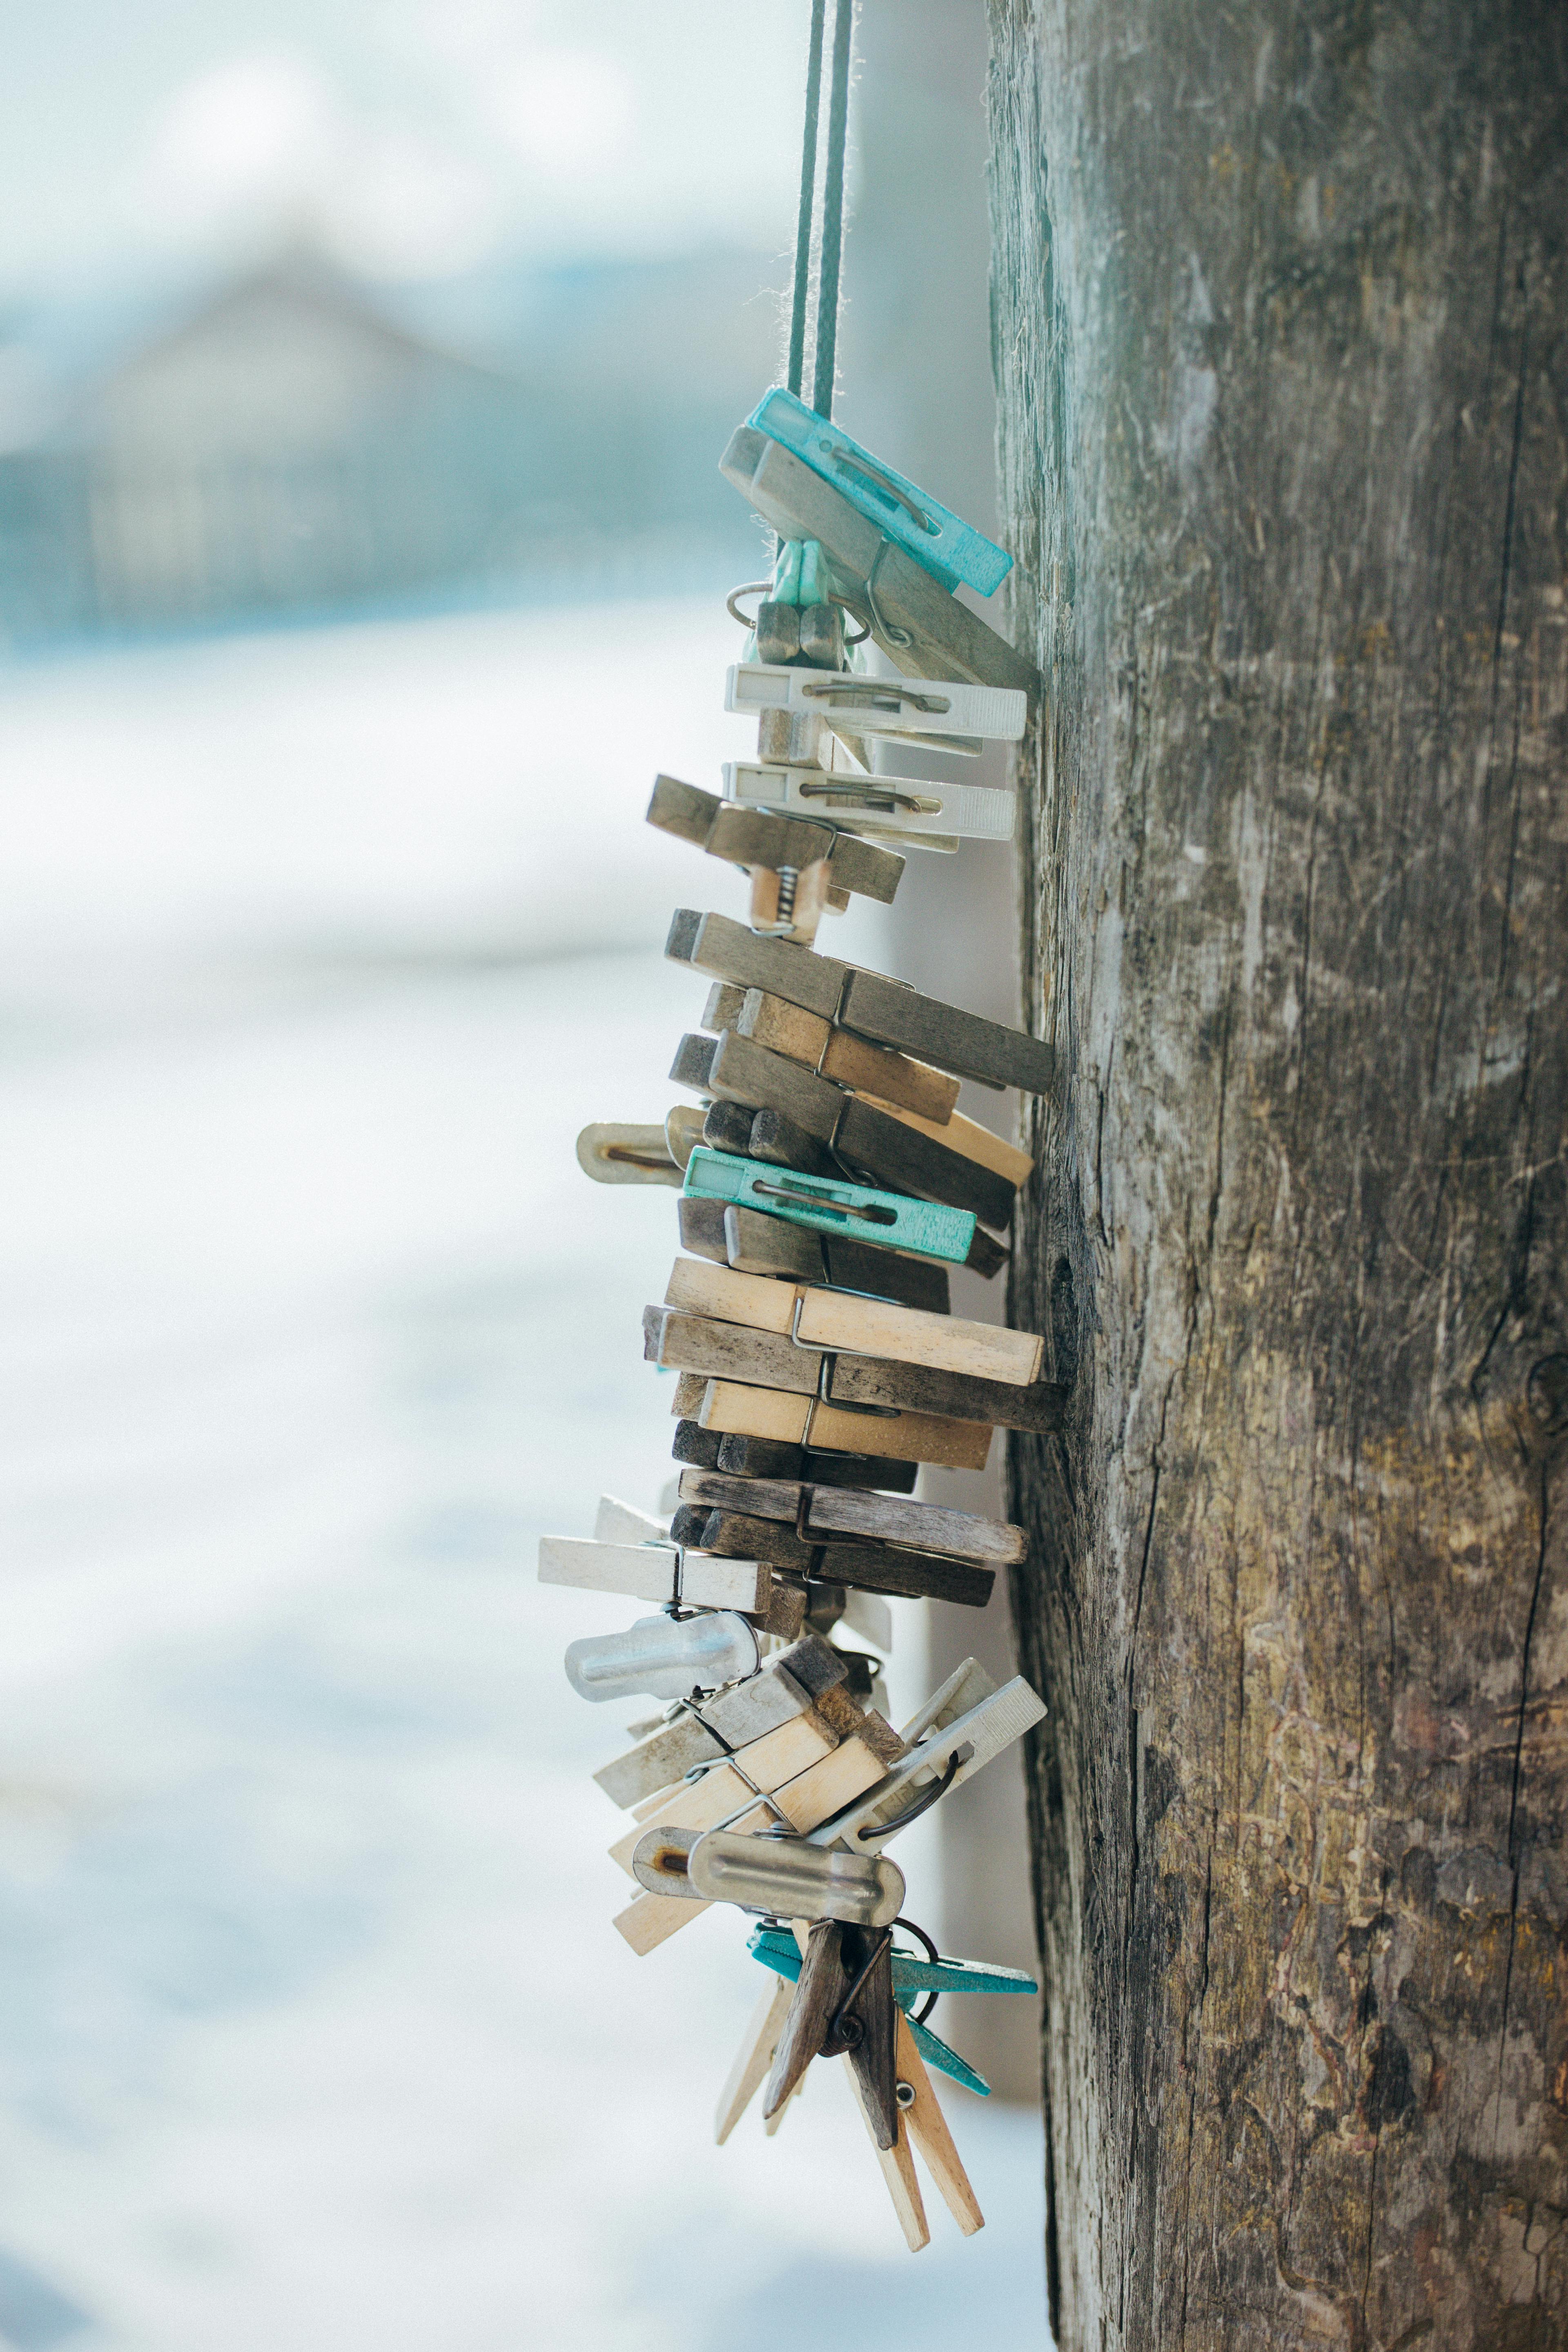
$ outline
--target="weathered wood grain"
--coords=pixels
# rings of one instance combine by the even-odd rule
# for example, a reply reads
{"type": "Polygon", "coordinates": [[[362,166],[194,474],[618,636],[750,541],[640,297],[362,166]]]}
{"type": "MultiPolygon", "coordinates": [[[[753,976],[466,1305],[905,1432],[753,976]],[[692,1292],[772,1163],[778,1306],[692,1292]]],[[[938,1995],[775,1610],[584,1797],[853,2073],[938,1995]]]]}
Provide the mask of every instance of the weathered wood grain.
{"type": "Polygon", "coordinates": [[[682,1249],[721,1264],[727,1262],[725,1203],[694,1198],[683,1193],[678,1204],[678,1228],[682,1249]]]}
{"type": "MultiPolygon", "coordinates": [[[[947,1266],[832,1235],[820,1234],[754,1211],[719,1202],[701,1205],[721,1210],[725,1260],[742,1271],[794,1276],[890,1299],[925,1312],[945,1314],[950,1311],[950,1286],[947,1266]]],[[[705,1237],[711,1228],[705,1221],[693,1227],[705,1237]]],[[[976,1236],[995,1249],[989,1236],[976,1236]]],[[[712,1255],[706,1246],[695,1254],[712,1255]]]]}
{"type": "Polygon", "coordinates": [[[708,1465],[732,1475],[805,1480],[815,1485],[831,1484],[911,1493],[918,1475],[916,1466],[908,1462],[859,1454],[815,1453],[796,1445],[779,1444],[760,1437],[734,1433],[719,1436],[717,1461],[708,1465]]]}
{"type": "Polygon", "coordinates": [[[956,1559],[868,1540],[822,1545],[804,1541],[776,1519],[685,1504],[675,1514],[675,1539],[699,1546],[719,1557],[761,1561],[812,1578],[879,1593],[982,1608],[990,1601],[995,1570],[956,1559]]]}
{"type": "Polygon", "coordinates": [[[826,856],[831,886],[888,904],[894,898],[905,861],[898,853],[826,825],[761,810],[745,809],[668,776],[657,777],[647,813],[647,822],[723,860],[745,867],[777,868],[784,864],[800,867],[826,856]]]}
{"type": "Polygon", "coordinates": [[[679,1258],[664,1294],[666,1306],[794,1336],[805,1345],[837,1349],[1027,1384],[1037,1376],[1044,1343],[1040,1338],[997,1326],[911,1310],[900,1305],[818,1286],[755,1276],[701,1259],[679,1258]]]}
{"type": "Polygon", "coordinates": [[[768,2117],[779,2110],[795,2089],[810,2062],[821,2053],[837,2009],[850,1987],[851,1976],[841,1948],[847,1930],[837,1921],[826,1919],[813,1923],[806,1935],[802,1965],[764,2094],[763,2113],[768,2117]]]}
{"type": "Polygon", "coordinates": [[[1055,1067],[1054,1050],[1042,1040],[927,997],[907,985],[784,940],[765,938],[719,914],[681,908],[673,914],[665,955],[734,985],[776,994],[875,1043],[995,1088],[1012,1085],[1040,1093],[1049,1089],[1055,1067]]]}
{"type": "Polygon", "coordinates": [[[1050,1431],[1061,1426],[1065,1391],[1058,1383],[1038,1381],[1025,1384],[983,1378],[923,1366],[809,1349],[777,1334],[652,1305],[643,1314],[645,1360],[663,1366],[804,1396],[817,1396],[825,1362],[827,1402],[982,1422],[1017,1430],[1050,1431]]]}
{"type": "Polygon", "coordinates": [[[994,1565],[1014,1565],[1022,1559],[1027,1548],[1022,1529],[932,1504],[838,1486],[818,1495],[808,1480],[768,1476],[739,1477],[702,1464],[682,1474],[679,1491],[682,1503],[704,1503],[710,1509],[732,1510],[802,1524],[808,1534],[857,1536],[994,1565]]]}
{"type": "Polygon", "coordinates": [[[1074,1405],[1062,1438],[1016,1444],[1013,1508],[1032,1543],[1014,1589],[1021,1666],[1051,1706],[1028,1748],[1046,1978],[1050,2289],[1061,2352],[1547,2352],[1568,2342],[1568,1872],[1567,1312],[1564,1295],[1568,400],[1568,17],[1557,7],[1254,5],[1204,12],[1169,0],[993,0],[994,303],[1005,530],[1017,559],[1016,635],[1047,673],[1049,716],[1019,764],[1026,1013],[1060,1055],[1060,1087],[1023,1137],[1040,1162],[1016,1269],[1016,1320],[1047,1332],[1074,1405]]]}
{"type": "Polygon", "coordinates": [[[757,989],[740,992],[721,984],[725,998],[740,994],[739,1013],[704,1026],[732,1027],[760,1045],[805,1064],[838,1085],[941,1124],[952,1116],[960,1083],[948,1074],[837,1029],[817,1016],[757,989]]]}
{"type": "Polygon", "coordinates": [[[835,1156],[848,1168],[867,1171],[875,1181],[888,1187],[968,1211],[994,1227],[1006,1228],[1014,1212],[1017,1188],[1008,1178],[868,1101],[857,1098],[847,1101],[837,1120],[833,1138],[835,1156]]]}
{"type": "MultiPolygon", "coordinates": [[[[702,1141],[711,1148],[743,1157],[749,1155],[752,1129],[755,1115],[747,1106],[728,1100],[715,1100],[709,1103],[703,1117],[702,1141]]],[[[721,1217],[719,1229],[722,1233],[721,1217]]]]}
{"type": "Polygon", "coordinates": [[[704,1427],[805,1446],[808,1438],[813,1449],[858,1455],[870,1428],[886,1458],[978,1470],[984,1467],[993,1433],[992,1424],[919,1412],[894,1411],[868,1421],[858,1410],[841,1410],[811,1398],[691,1373],[700,1393],[695,1414],[704,1427]]]}
{"type": "Polygon", "coordinates": [[[1027,1182],[1034,1171],[1032,1158],[973,1120],[956,1113],[940,1122],[900,1106],[887,1105],[889,1115],[1005,1176],[1016,1191],[1027,1182]]]}

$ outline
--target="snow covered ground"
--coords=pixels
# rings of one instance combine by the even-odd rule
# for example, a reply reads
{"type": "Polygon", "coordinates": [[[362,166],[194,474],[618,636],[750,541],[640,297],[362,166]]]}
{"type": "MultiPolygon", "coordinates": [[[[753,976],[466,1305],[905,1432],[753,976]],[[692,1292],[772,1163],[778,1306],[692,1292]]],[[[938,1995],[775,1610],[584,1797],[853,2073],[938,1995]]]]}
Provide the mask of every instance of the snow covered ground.
{"type": "MultiPolygon", "coordinates": [[[[738,1915],[716,1910],[643,1962],[607,1927],[626,1884],[603,1852],[623,1822],[587,1777],[618,1745],[626,1709],[585,1707],[559,1670],[567,1638],[625,1621],[624,1603],[537,1587],[531,1549],[541,1530],[586,1531],[600,1486],[650,1504],[668,1473],[668,1386],[639,1361],[638,1320],[674,1254],[670,1194],[584,1183],[571,1142],[589,1117],[662,1115],[673,1039],[695,1018],[698,989],[657,953],[669,905],[741,906],[740,882],[639,822],[654,765],[709,785],[745,737],[719,704],[738,635],[716,604],[473,615],[59,658],[0,674],[0,2344],[159,2352],[713,2351],[796,2343],[805,2315],[877,2352],[1041,2343],[1039,2122],[952,2093],[948,2105],[991,2226],[965,2245],[932,2196],[932,2249],[906,2255],[846,2084],[824,2066],[774,2142],[752,2116],[720,2152],[708,2116],[759,1981],[738,1915]]],[[[901,1624],[894,1701],[921,1695],[919,1617],[901,1624]]],[[[833,943],[877,961],[875,926],[848,918],[833,943]]],[[[921,1832],[900,1848],[921,1915],[921,1832]]]]}

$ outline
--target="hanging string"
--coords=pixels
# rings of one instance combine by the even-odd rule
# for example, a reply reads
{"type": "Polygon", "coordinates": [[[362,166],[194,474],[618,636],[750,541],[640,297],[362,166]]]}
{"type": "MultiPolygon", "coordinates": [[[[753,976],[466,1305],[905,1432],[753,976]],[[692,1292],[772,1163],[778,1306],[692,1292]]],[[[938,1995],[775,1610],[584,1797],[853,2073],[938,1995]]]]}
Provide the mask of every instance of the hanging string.
{"type": "Polygon", "coordinates": [[[853,24],[854,0],[837,0],[832,87],[817,293],[813,406],[823,418],[831,418],[835,376],[837,328],[839,297],[844,173],[853,24]]]}
{"type": "Polygon", "coordinates": [[[813,218],[818,163],[825,26],[826,0],[813,0],[805,96],[801,179],[791,319],[787,383],[797,397],[804,394],[807,314],[813,314],[812,406],[825,417],[831,417],[835,373],[842,243],[843,195],[849,84],[851,76],[854,0],[836,0],[820,241],[815,286],[812,281],[813,218]]]}
{"type": "Polygon", "coordinates": [[[818,131],[820,79],[826,0],[813,0],[806,84],[800,191],[790,332],[787,386],[798,397],[802,390],[818,131]]]}

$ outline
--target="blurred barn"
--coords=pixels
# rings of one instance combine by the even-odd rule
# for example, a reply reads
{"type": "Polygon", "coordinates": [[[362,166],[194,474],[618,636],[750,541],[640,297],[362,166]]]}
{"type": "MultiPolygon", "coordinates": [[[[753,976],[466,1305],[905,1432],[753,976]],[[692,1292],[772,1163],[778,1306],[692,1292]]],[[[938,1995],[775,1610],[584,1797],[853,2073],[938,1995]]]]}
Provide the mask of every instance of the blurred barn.
{"type": "Polygon", "coordinates": [[[715,472],[719,450],[773,373],[774,310],[757,257],[723,255],[498,278],[455,287],[374,291],[300,251],[190,295],[121,299],[61,316],[16,319],[0,337],[0,625],[14,642],[91,628],[139,629],[350,604],[441,588],[561,593],[677,588],[748,562],[747,524],[715,472]]]}

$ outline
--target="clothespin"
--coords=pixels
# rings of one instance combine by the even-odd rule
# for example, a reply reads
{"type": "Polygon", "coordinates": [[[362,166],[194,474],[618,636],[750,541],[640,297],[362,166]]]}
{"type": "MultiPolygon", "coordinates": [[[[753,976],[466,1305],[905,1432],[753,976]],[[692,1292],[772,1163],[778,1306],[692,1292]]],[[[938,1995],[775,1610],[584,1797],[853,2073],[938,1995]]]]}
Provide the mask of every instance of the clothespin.
{"type": "Polygon", "coordinates": [[[717,1264],[731,1264],[738,1271],[788,1276],[889,1298],[928,1312],[945,1314],[951,1310],[947,1265],[868,1246],[841,1236],[824,1235],[754,1212],[683,1194],[678,1210],[681,1247],[717,1264]]]}
{"type": "MultiPolygon", "coordinates": [[[[651,1305],[644,1310],[645,1360],[721,1381],[736,1381],[851,1408],[909,1412],[1048,1433],[1062,1425],[1067,1391],[1058,1384],[1037,1380],[1026,1384],[932,1368],[929,1365],[808,1346],[797,1337],[651,1305]]],[[[692,1170],[700,1159],[721,1155],[693,1154],[692,1170]]]]}
{"type": "Polygon", "coordinates": [[[963,839],[1011,840],[1015,827],[1016,803],[1013,793],[963,783],[910,779],[884,773],[858,776],[842,772],[770,764],[727,762],[723,768],[725,798],[731,803],[799,816],[827,815],[843,826],[910,847],[952,852],[963,839]]]}
{"type": "Polygon", "coordinates": [[[759,989],[742,989],[721,981],[712,985],[700,1021],[701,1029],[719,1035],[728,1029],[843,1087],[890,1108],[899,1107],[942,1128],[953,1118],[959,1090],[957,1078],[907,1055],[871,1044],[801,1008],[759,989]]]}
{"type": "Polygon", "coordinates": [[[770,1609],[772,1577],[765,1565],[731,1559],[717,1560],[666,1542],[638,1540],[633,1543],[546,1536],[539,1540],[538,1576],[541,1582],[610,1592],[675,1607],[734,1610],[765,1618],[770,1609]]]}
{"type": "MultiPolygon", "coordinates": [[[[942,1992],[982,1992],[991,1994],[1033,1994],[1039,1989],[1035,1979],[1021,1971],[964,1961],[922,1958],[895,1946],[890,1956],[894,2000],[905,2014],[915,2047],[925,2063],[982,2096],[990,2096],[991,2086],[984,2077],[929,2028],[926,2020],[936,1997],[942,1992]],[[919,2019],[909,2014],[924,1996],[924,2005],[919,2019]]],[[[756,1958],[787,1983],[799,1980],[801,1956],[795,1936],[787,1930],[763,1926],[752,1931],[748,1947],[756,1958]]]]}
{"type": "Polygon", "coordinates": [[[666,1700],[682,1697],[698,1688],[714,1688],[757,1672],[761,1659],[754,1628],[738,1612],[720,1611],[679,1619],[666,1615],[639,1619],[626,1633],[581,1639],[569,1645],[564,1658],[568,1678],[578,1696],[596,1704],[640,1694],[666,1700]]]}
{"type": "Polygon", "coordinates": [[[724,1156],[704,1148],[693,1152],[683,1184],[689,1196],[717,1200],[828,1234],[847,1231],[863,1243],[949,1263],[964,1263],[977,1222],[973,1213],[910,1199],[866,1186],[782,1172],[763,1163],[724,1156]]]}
{"type": "Polygon", "coordinates": [[[648,1891],[682,1899],[730,1902],[744,1908],[805,1919],[833,1919],[879,1927],[896,1918],[905,1896],[905,1880],[894,1864],[809,1845],[802,1838],[742,1833],[717,1827],[704,1830],[662,1824],[641,1836],[633,1853],[633,1873],[648,1891]]]}
{"type": "MultiPolygon", "coordinates": [[[[947,1720],[939,1722],[919,1738],[878,1789],[849,1805],[813,1834],[821,1843],[842,1842],[856,1853],[874,1852],[951,1790],[962,1785],[1045,1717],[1045,1705],[1023,1677],[1016,1677],[947,1720]]],[[[981,1672],[971,1660],[952,1681],[962,1685],[966,1671],[977,1677],[981,1672]]]]}
{"type": "Polygon", "coordinates": [[[896,2008],[891,1989],[891,1925],[847,1925],[830,1916],[820,1916],[810,1928],[795,1992],[780,2041],[764,2096],[764,2116],[781,2110],[814,2057],[847,2054],[879,2149],[891,2149],[899,2137],[896,2008]]]}
{"type": "MultiPolygon", "coordinates": [[[[693,1382],[693,1393],[675,1399],[679,1417],[696,1420],[706,1429],[776,1441],[804,1448],[858,1455],[865,1449],[867,1423],[860,1405],[842,1407],[811,1397],[694,1373],[680,1375],[693,1382]]],[[[925,1412],[879,1407],[873,1416],[877,1445],[883,1455],[898,1460],[978,1471],[986,1467],[994,1425],[925,1412]]]]}
{"type": "Polygon", "coordinates": [[[694,1420],[679,1421],[670,1450],[677,1463],[741,1477],[809,1481],[816,1486],[835,1485],[911,1494],[918,1473],[910,1463],[863,1454],[813,1453],[797,1445],[772,1443],[759,1438],[705,1430],[694,1420]]]}
{"type": "Polygon", "coordinates": [[[821,545],[833,591],[873,634],[900,670],[936,680],[958,679],[1040,694],[1040,678],[1033,664],[946,590],[931,573],[836,486],[769,436],[748,425],[733,434],[720,467],[765,522],[785,538],[816,539],[821,545]]]}
{"type": "Polygon", "coordinates": [[[580,1167],[593,1181],[605,1184],[659,1184],[679,1187],[684,1171],[668,1149],[664,1126],[595,1121],[584,1129],[576,1139],[576,1154],[580,1167]]]}
{"type": "Polygon", "coordinates": [[[1038,1380],[1045,1341],[1034,1334],[950,1316],[931,1314],[844,1289],[750,1275],[699,1258],[677,1258],[666,1286],[665,1306],[789,1338],[798,1346],[859,1354],[1029,1387],[1038,1380]]]}
{"type": "Polygon", "coordinates": [[[759,608],[753,634],[758,658],[771,664],[800,663],[837,671],[845,666],[846,648],[842,613],[829,600],[826,568],[817,541],[786,539],[780,547],[769,594],[759,608]]]}
{"type": "Polygon", "coordinates": [[[725,709],[760,719],[775,712],[798,719],[818,719],[853,729],[862,736],[891,740],[952,753],[977,754],[985,740],[1020,740],[1026,728],[1027,698],[1023,692],[943,680],[908,686],[900,678],[876,677],[847,670],[828,677],[758,663],[735,664],[727,671],[725,709]]]}
{"type": "Polygon", "coordinates": [[[835,1484],[819,1486],[805,1480],[733,1475],[690,1466],[682,1472],[678,1486],[681,1504],[717,1512],[743,1511],[762,1522],[779,1521],[807,1539],[891,1543],[926,1554],[944,1555],[992,1567],[1017,1564],[1026,1557],[1027,1538],[1022,1528],[935,1505],[835,1484]]]}
{"type": "Polygon", "coordinates": [[[826,904],[840,911],[852,892],[885,905],[892,902],[906,863],[897,852],[840,829],[819,814],[784,817],[770,810],[748,808],[662,774],[656,779],[647,813],[647,823],[742,869],[801,869],[826,859],[830,868],[825,883],[826,904]]]}
{"type": "Polygon", "coordinates": [[[950,592],[963,583],[985,597],[994,593],[1012,569],[1012,557],[900,473],[871,456],[840,427],[817,414],[789,391],[777,386],[766,393],[748,422],[751,427],[790,450],[950,592]]]}
{"type": "Polygon", "coordinates": [[[834,1024],[952,1073],[999,1089],[1010,1084],[1038,1094],[1049,1090],[1055,1073],[1055,1052],[1042,1041],[924,996],[912,988],[782,940],[763,939],[720,915],[683,908],[676,911],[666,943],[666,956],[744,988],[758,988],[816,1013],[834,1024]]]}
{"type": "Polygon", "coordinates": [[[672,1528],[678,1538],[724,1554],[756,1553],[781,1572],[792,1572],[807,1580],[807,1615],[815,1609],[813,1596],[836,1587],[853,1588],[900,1597],[927,1599],[975,1607],[986,1606],[994,1582],[994,1570],[877,1541],[815,1542],[768,1518],[696,1504],[678,1508],[672,1528]]]}
{"type": "Polygon", "coordinates": [[[668,1074],[676,1083],[708,1096],[775,1115],[762,1137],[767,1152],[759,1152],[755,1134],[742,1157],[763,1157],[803,1173],[822,1175],[851,1171],[884,1188],[964,1211],[997,1228],[1010,1223],[1018,1188],[1013,1178],[944,1140],[942,1129],[916,1122],[842,1087],[733,1030],[726,1028],[715,1038],[690,1032],[681,1040],[668,1074]]]}
{"type": "Polygon", "coordinates": [[[846,1714],[837,1698],[848,1682],[849,1660],[817,1634],[808,1633],[752,1674],[697,1704],[688,1704],[629,1750],[595,1772],[595,1780],[617,1805],[630,1807],[681,1780],[699,1766],[742,1748],[808,1713],[816,1713],[846,1735],[855,1728],[858,1709],[846,1714]]]}

